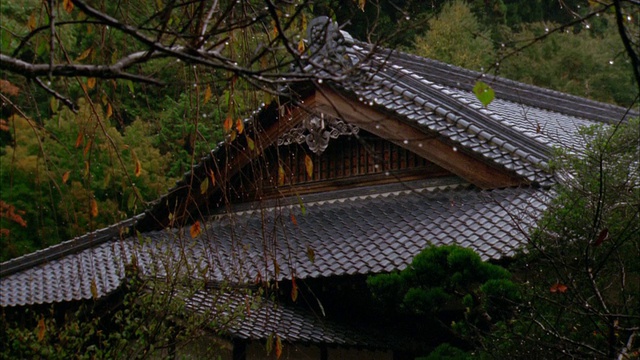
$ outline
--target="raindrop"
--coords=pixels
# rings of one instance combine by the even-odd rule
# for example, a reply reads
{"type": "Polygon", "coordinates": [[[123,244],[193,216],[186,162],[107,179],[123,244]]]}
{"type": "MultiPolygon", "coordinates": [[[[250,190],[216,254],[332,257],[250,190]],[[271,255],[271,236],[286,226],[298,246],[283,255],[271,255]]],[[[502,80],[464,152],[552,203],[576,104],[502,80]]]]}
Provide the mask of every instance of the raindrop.
{"type": "Polygon", "coordinates": [[[379,167],[378,163],[377,165],[376,163],[374,166],[375,169],[378,169],[379,167]]]}
{"type": "Polygon", "coordinates": [[[456,152],[458,151],[457,147],[453,147],[453,151],[456,152]]]}
{"type": "Polygon", "coordinates": [[[228,40],[226,43],[225,41],[225,46],[228,46],[229,44],[228,40]]]}
{"type": "Polygon", "coordinates": [[[420,143],[419,142],[418,147],[422,147],[423,145],[424,144],[420,143]]]}
{"type": "Polygon", "coordinates": [[[387,170],[385,173],[385,176],[389,176],[390,174],[387,170]]]}
{"type": "Polygon", "coordinates": [[[585,27],[586,29],[590,29],[590,24],[586,24],[585,27]]]}
{"type": "Polygon", "coordinates": [[[506,46],[505,43],[501,43],[501,47],[505,48],[504,47],[506,46]]]}
{"type": "Polygon", "coordinates": [[[609,60],[609,64],[612,65],[614,64],[614,61],[613,60],[609,60]]]}
{"type": "Polygon", "coordinates": [[[405,18],[407,21],[410,20],[410,16],[407,15],[405,18]]]}
{"type": "Polygon", "coordinates": [[[549,32],[549,28],[545,28],[545,32],[548,33],[549,32]]]}
{"type": "Polygon", "coordinates": [[[378,125],[377,123],[375,126],[376,129],[379,129],[380,127],[379,123],[378,125]]]}
{"type": "Polygon", "coordinates": [[[627,18],[628,21],[632,21],[632,16],[630,15],[628,15],[627,18]]]}
{"type": "Polygon", "coordinates": [[[323,79],[318,79],[318,83],[321,84],[323,83],[323,79]]]}
{"type": "Polygon", "coordinates": [[[50,86],[51,84],[51,82],[49,81],[47,81],[47,85],[50,86]]]}
{"type": "Polygon", "coordinates": [[[409,142],[406,138],[403,142],[404,144],[408,144],[409,142]]]}

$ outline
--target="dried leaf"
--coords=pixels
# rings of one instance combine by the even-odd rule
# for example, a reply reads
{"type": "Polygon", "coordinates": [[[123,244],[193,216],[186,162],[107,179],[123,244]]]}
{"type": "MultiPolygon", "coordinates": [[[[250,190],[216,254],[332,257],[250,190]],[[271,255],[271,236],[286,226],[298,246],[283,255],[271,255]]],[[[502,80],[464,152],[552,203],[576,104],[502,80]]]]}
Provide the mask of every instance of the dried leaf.
{"type": "Polygon", "coordinates": [[[232,118],[228,115],[225,119],[223,123],[223,127],[224,133],[228,133],[231,131],[233,122],[232,118]]]}
{"type": "Polygon", "coordinates": [[[281,339],[277,334],[276,336],[275,351],[276,359],[278,359],[281,357],[283,349],[283,347],[281,339]]]}
{"type": "Polygon", "coordinates": [[[87,79],[87,88],[89,89],[93,89],[95,87],[96,83],[96,78],[95,78],[92,77],[87,79]]]}
{"type": "Polygon", "coordinates": [[[211,170],[209,170],[208,176],[211,183],[211,186],[215,186],[216,182],[214,172],[211,170]]]}
{"type": "Polygon", "coordinates": [[[232,142],[236,139],[237,135],[237,133],[234,129],[229,135],[230,135],[229,137],[229,141],[232,142]]]}
{"type": "Polygon", "coordinates": [[[37,25],[35,13],[32,13],[29,18],[27,24],[28,27],[30,31],[32,31],[36,29],[37,25]]]}
{"type": "Polygon", "coordinates": [[[90,288],[90,290],[94,300],[97,300],[98,298],[98,294],[97,285],[94,277],[91,281],[90,288]]]}
{"type": "Polygon", "coordinates": [[[207,191],[209,186],[209,181],[208,177],[201,182],[200,187],[200,192],[202,195],[206,194],[207,191]]]}
{"type": "Polygon", "coordinates": [[[604,228],[599,234],[596,240],[593,244],[594,247],[600,246],[603,242],[609,238],[609,232],[608,228],[604,228]]]}
{"type": "Polygon", "coordinates": [[[97,217],[99,213],[97,201],[95,199],[91,199],[90,204],[90,206],[91,216],[95,218],[96,217],[97,217]]]}
{"type": "Polygon", "coordinates": [[[358,0],[358,6],[360,10],[364,12],[365,11],[366,1],[367,0],[358,0]]]}
{"type": "Polygon", "coordinates": [[[113,113],[113,111],[112,107],[110,103],[107,104],[106,117],[107,119],[111,117],[113,113]]]}
{"type": "Polygon", "coordinates": [[[46,327],[44,318],[43,317],[38,321],[37,330],[37,337],[38,341],[42,341],[44,338],[46,331],[46,327]]]}
{"type": "Polygon", "coordinates": [[[285,179],[285,172],[282,166],[283,165],[279,165],[278,170],[278,186],[280,186],[284,185],[285,179]]]}
{"type": "Polygon", "coordinates": [[[569,288],[565,285],[560,283],[554,283],[550,288],[550,292],[553,293],[557,293],[555,292],[561,293],[565,293],[568,289],[569,288]]]}
{"type": "Polygon", "coordinates": [[[313,162],[311,158],[308,154],[305,154],[304,162],[307,175],[309,178],[313,178],[313,166],[314,168],[313,162]]]}
{"type": "Polygon", "coordinates": [[[303,39],[300,39],[297,49],[299,54],[303,54],[305,51],[305,45],[303,39]]]}
{"type": "Polygon", "coordinates": [[[298,295],[298,288],[296,282],[295,277],[292,273],[292,283],[291,298],[293,302],[296,302],[298,295]]]}
{"type": "Polygon", "coordinates": [[[62,178],[62,183],[65,184],[66,184],[68,180],[70,175],[70,171],[65,171],[67,172],[63,173],[62,178]]]}
{"type": "Polygon", "coordinates": [[[19,93],[19,88],[8,81],[3,79],[0,79],[0,92],[11,96],[17,96],[19,93]]]}
{"type": "Polygon", "coordinates": [[[294,214],[293,215],[293,211],[290,215],[292,223],[297,226],[298,224],[297,220],[294,214]]]}
{"type": "Polygon", "coordinates": [[[92,139],[89,139],[89,140],[85,146],[84,150],[83,151],[83,155],[86,156],[91,148],[92,144],[92,139]]]}
{"type": "Polygon", "coordinates": [[[200,235],[202,231],[201,225],[199,221],[196,221],[190,228],[190,234],[192,238],[193,239],[197,238],[200,235]]]}
{"type": "Polygon", "coordinates": [[[247,145],[248,147],[251,151],[255,150],[255,144],[253,140],[253,139],[248,136],[246,136],[247,145]]]}
{"type": "Polygon", "coordinates": [[[212,93],[210,85],[207,85],[206,90],[205,88],[204,99],[203,104],[207,104],[212,97],[212,93]]]}
{"type": "Polygon", "coordinates": [[[6,131],[6,132],[10,131],[9,123],[4,119],[0,119],[0,131],[6,131]]]}
{"type": "Polygon", "coordinates": [[[135,167],[134,174],[137,178],[138,177],[141,175],[142,171],[141,162],[137,159],[135,159],[135,167]]]}
{"type": "Polygon", "coordinates": [[[238,134],[242,134],[244,130],[244,123],[239,117],[236,121],[236,129],[238,133],[238,134]]]}
{"type": "Polygon", "coordinates": [[[76,61],[81,61],[85,59],[92,53],[93,49],[94,48],[90,47],[89,48],[83,51],[75,60],[76,61]]]}
{"type": "Polygon", "coordinates": [[[63,0],[63,7],[66,12],[70,14],[73,10],[74,9],[74,5],[71,0],[63,0]]]}

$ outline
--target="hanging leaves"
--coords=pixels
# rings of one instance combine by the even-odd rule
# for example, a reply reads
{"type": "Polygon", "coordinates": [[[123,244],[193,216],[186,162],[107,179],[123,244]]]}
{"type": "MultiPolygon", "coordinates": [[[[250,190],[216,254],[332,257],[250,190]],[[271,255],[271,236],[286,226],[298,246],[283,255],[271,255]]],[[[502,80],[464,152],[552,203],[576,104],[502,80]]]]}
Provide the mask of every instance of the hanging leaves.
{"type": "Polygon", "coordinates": [[[90,204],[90,213],[93,218],[97,217],[99,213],[97,201],[95,199],[91,199],[90,204]]]}
{"type": "Polygon", "coordinates": [[[304,53],[305,49],[305,45],[303,39],[300,39],[297,49],[299,54],[302,55],[304,53]]]}
{"type": "Polygon", "coordinates": [[[212,93],[210,85],[207,85],[207,86],[204,93],[204,99],[203,104],[205,104],[209,102],[209,101],[212,97],[212,93]]]}
{"type": "Polygon", "coordinates": [[[560,283],[554,283],[550,288],[550,292],[553,293],[565,293],[568,289],[569,288],[565,285],[560,283]]]}
{"type": "Polygon", "coordinates": [[[272,334],[270,334],[267,339],[266,344],[266,349],[267,355],[269,355],[273,349],[273,343],[274,335],[272,334]]]}
{"type": "Polygon", "coordinates": [[[298,287],[295,278],[295,277],[292,273],[292,285],[291,294],[291,298],[293,302],[296,302],[298,295],[298,287]]]}
{"type": "Polygon", "coordinates": [[[207,191],[209,186],[209,180],[210,179],[206,178],[201,182],[200,187],[200,192],[202,195],[206,194],[207,191]]]}
{"type": "Polygon", "coordinates": [[[275,353],[277,359],[279,359],[281,357],[283,348],[282,342],[280,337],[276,334],[275,353]]]}
{"type": "Polygon", "coordinates": [[[211,170],[209,170],[208,175],[209,179],[211,183],[211,186],[215,186],[216,182],[214,172],[211,170]]]}
{"type": "Polygon", "coordinates": [[[481,81],[477,81],[473,89],[474,93],[480,102],[486,107],[493,101],[495,97],[495,93],[493,89],[487,84],[481,81]]]}
{"type": "Polygon", "coordinates": [[[311,158],[308,154],[305,154],[304,162],[307,175],[310,179],[313,178],[313,166],[314,168],[313,162],[311,158]]]}
{"type": "Polygon", "coordinates": [[[92,77],[87,79],[87,88],[89,89],[93,89],[95,87],[96,83],[96,78],[95,78],[92,77]]]}
{"type": "Polygon", "coordinates": [[[239,117],[236,121],[236,129],[238,133],[238,134],[242,134],[244,130],[244,123],[239,117]]]}
{"type": "Polygon", "coordinates": [[[307,246],[306,252],[307,258],[311,261],[309,262],[314,263],[315,259],[315,252],[313,248],[309,246],[307,246]]]}
{"type": "Polygon", "coordinates": [[[89,48],[83,51],[75,60],[76,61],[81,61],[85,59],[92,53],[93,49],[93,47],[89,47],[89,48]]]}
{"type": "Polygon", "coordinates": [[[285,172],[282,166],[283,165],[279,165],[278,170],[278,186],[280,186],[284,185],[285,179],[285,172]]]}
{"type": "Polygon", "coordinates": [[[593,244],[594,247],[600,246],[603,242],[609,238],[609,232],[608,228],[604,228],[599,234],[596,240],[593,244]]]}
{"type": "Polygon", "coordinates": [[[90,288],[90,290],[94,300],[97,300],[99,293],[98,295],[97,285],[94,277],[91,281],[90,288]]]}
{"type": "Polygon", "coordinates": [[[62,183],[65,184],[66,184],[68,180],[70,175],[70,171],[65,171],[67,172],[63,173],[62,178],[62,183]]]}
{"type": "Polygon", "coordinates": [[[91,148],[92,144],[92,139],[89,139],[89,140],[85,146],[84,150],[83,151],[83,155],[86,156],[91,148]]]}
{"type": "Polygon", "coordinates": [[[46,332],[46,328],[45,321],[43,317],[41,317],[38,322],[37,329],[37,337],[38,341],[42,341],[44,338],[46,332]]]}
{"type": "Polygon", "coordinates": [[[229,116],[228,114],[223,123],[223,127],[224,133],[229,133],[231,130],[233,125],[233,121],[230,115],[229,116]]]}
{"type": "Polygon", "coordinates": [[[74,9],[74,5],[72,1],[70,0],[63,0],[63,7],[66,12],[70,14],[73,10],[74,9]]]}
{"type": "Polygon", "coordinates": [[[141,162],[136,157],[135,162],[135,166],[134,173],[135,177],[139,177],[141,175],[142,171],[142,169],[141,162]]]}
{"type": "Polygon", "coordinates": [[[290,215],[292,223],[297,226],[298,224],[297,220],[294,214],[293,213],[292,211],[290,215]]]}
{"type": "Polygon", "coordinates": [[[252,138],[247,135],[246,138],[248,148],[252,151],[255,150],[255,144],[252,138]]]}
{"type": "Polygon", "coordinates": [[[107,119],[111,117],[113,113],[113,111],[112,107],[110,103],[107,104],[106,117],[107,119]]]}
{"type": "Polygon", "coordinates": [[[37,25],[35,13],[32,13],[29,18],[27,24],[28,27],[30,31],[32,31],[36,29],[37,25]]]}
{"type": "Polygon", "coordinates": [[[190,234],[193,239],[197,238],[201,233],[202,231],[201,225],[199,221],[196,221],[190,228],[190,234]]]}

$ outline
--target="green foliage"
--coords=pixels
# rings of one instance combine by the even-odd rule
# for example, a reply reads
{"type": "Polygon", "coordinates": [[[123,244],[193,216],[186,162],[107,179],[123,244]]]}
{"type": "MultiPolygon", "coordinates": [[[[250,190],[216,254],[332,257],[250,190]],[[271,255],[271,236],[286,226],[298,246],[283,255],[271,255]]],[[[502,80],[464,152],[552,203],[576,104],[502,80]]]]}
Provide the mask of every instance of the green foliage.
{"type": "Polygon", "coordinates": [[[435,349],[427,356],[418,358],[417,360],[468,360],[474,357],[466,352],[447,343],[445,343],[440,345],[435,349]]]}
{"type": "Polygon", "coordinates": [[[638,161],[640,138],[640,121],[634,120],[619,126],[585,128],[583,134],[589,141],[585,148],[558,152],[553,166],[561,181],[555,189],[557,194],[532,236],[528,253],[518,262],[515,271],[522,277],[523,301],[519,306],[519,314],[501,327],[500,335],[493,339],[487,347],[499,358],[556,358],[560,354],[581,358],[620,358],[621,354],[637,354],[639,349],[635,339],[640,322],[640,268],[638,261],[640,257],[640,173],[638,161]]]}
{"type": "Polygon", "coordinates": [[[510,273],[502,267],[485,262],[472,250],[456,246],[444,246],[440,247],[429,247],[420,253],[405,270],[397,273],[375,275],[368,278],[367,282],[374,296],[389,309],[395,309],[405,313],[428,316],[437,319],[443,310],[459,309],[464,315],[463,320],[474,326],[486,326],[489,318],[499,319],[509,314],[509,303],[518,297],[516,286],[510,280],[510,273]]]}
{"type": "MultiPolygon", "coordinates": [[[[160,281],[138,278],[135,266],[127,266],[127,281],[118,291],[119,301],[115,307],[113,302],[85,302],[70,310],[52,306],[50,310],[4,309],[0,321],[0,354],[3,359],[70,359],[173,359],[179,354],[190,355],[190,346],[211,331],[222,329],[225,324],[239,317],[243,309],[231,308],[225,297],[217,298],[215,293],[211,295],[217,302],[216,307],[220,312],[213,318],[211,310],[201,312],[185,311],[185,299],[204,288],[204,284],[191,281],[188,287],[181,286],[179,281],[164,280],[160,281]]],[[[221,343],[209,342],[205,353],[197,354],[211,359],[221,351],[221,343]]],[[[247,299],[252,294],[246,293],[247,299]]]]}
{"type": "Polygon", "coordinates": [[[169,155],[162,155],[153,145],[153,139],[147,135],[153,130],[139,120],[132,123],[123,134],[117,131],[96,105],[90,106],[81,101],[78,115],[65,109],[61,110],[56,117],[45,121],[42,127],[32,121],[16,116],[12,118],[14,145],[5,147],[0,166],[2,200],[25,212],[26,228],[2,220],[2,228],[10,231],[2,234],[2,260],[44,247],[120,221],[137,213],[146,206],[145,202],[158,198],[172,183],[172,178],[165,176],[170,160],[169,155]]]}
{"type": "Polygon", "coordinates": [[[440,60],[455,65],[471,69],[480,70],[493,62],[493,45],[490,32],[480,23],[465,2],[459,0],[446,3],[436,17],[429,20],[429,31],[424,35],[416,38],[414,52],[419,55],[440,60]]]}

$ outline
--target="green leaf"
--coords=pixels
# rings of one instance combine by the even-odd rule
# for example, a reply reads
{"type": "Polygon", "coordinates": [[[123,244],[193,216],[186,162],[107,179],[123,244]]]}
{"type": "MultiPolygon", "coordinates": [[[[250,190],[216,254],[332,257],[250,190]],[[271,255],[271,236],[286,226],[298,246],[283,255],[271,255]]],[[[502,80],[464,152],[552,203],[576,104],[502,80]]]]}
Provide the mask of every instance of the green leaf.
{"type": "Polygon", "coordinates": [[[481,81],[477,81],[473,89],[474,93],[480,102],[486,107],[494,100],[495,96],[495,92],[490,86],[485,83],[481,81]]]}
{"type": "Polygon", "coordinates": [[[128,87],[131,93],[131,94],[135,94],[134,85],[132,80],[126,80],[126,84],[128,87]]]}

